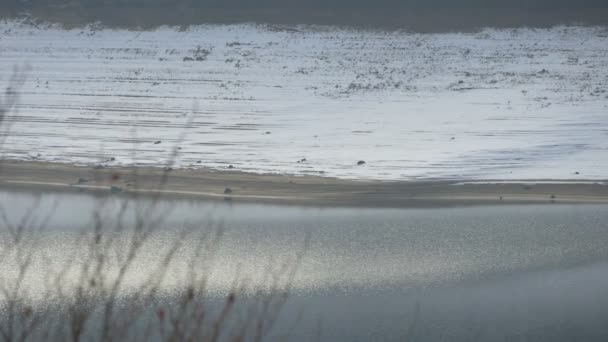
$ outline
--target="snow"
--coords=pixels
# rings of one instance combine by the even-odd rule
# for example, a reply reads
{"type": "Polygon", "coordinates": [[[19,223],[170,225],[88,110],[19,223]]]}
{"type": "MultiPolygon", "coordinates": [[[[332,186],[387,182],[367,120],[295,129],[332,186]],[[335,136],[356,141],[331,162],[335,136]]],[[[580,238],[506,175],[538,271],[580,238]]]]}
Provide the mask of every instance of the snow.
{"type": "Polygon", "coordinates": [[[5,83],[16,64],[28,63],[32,68],[23,91],[18,115],[7,118],[14,124],[3,148],[5,158],[91,164],[125,165],[134,163],[161,166],[178,142],[181,147],[176,167],[228,169],[260,173],[310,174],[355,179],[405,180],[432,179],[508,180],[513,179],[608,179],[608,29],[600,27],[557,27],[549,29],[488,29],[474,33],[423,34],[301,26],[296,30],[251,24],[197,26],[185,31],[166,27],[151,31],[112,30],[95,27],[68,30],[55,26],[7,21],[0,23],[0,83],[5,83]],[[183,131],[184,142],[177,141],[183,131]]]}

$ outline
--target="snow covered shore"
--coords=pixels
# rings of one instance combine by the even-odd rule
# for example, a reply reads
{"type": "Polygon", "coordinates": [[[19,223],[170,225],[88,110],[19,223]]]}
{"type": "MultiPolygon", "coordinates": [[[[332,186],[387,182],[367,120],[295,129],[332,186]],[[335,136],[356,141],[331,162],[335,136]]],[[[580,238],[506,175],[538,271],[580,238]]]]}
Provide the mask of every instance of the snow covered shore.
{"type": "Polygon", "coordinates": [[[416,34],[401,32],[360,31],[319,27],[284,27],[249,25],[200,26],[184,31],[169,27],[150,31],[109,30],[97,27],[68,30],[53,26],[36,26],[10,21],[0,23],[0,82],[5,83],[16,64],[28,63],[33,68],[24,87],[18,115],[7,118],[15,124],[3,150],[5,157],[13,159],[116,165],[139,164],[158,165],[166,159],[185,124],[190,121],[177,163],[178,167],[232,169],[251,172],[323,175],[359,179],[411,180],[436,178],[489,179],[608,179],[608,28],[562,27],[538,30],[522,29],[496,30],[488,29],[478,33],[416,34]]]}

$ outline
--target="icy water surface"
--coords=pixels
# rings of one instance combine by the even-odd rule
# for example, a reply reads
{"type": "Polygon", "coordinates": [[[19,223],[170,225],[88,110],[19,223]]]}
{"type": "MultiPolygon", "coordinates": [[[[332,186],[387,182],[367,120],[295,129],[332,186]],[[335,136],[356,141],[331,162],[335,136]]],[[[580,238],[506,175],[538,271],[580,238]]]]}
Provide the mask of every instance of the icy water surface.
{"type": "MultiPolygon", "coordinates": [[[[292,340],[311,340],[320,334],[322,341],[401,340],[410,337],[421,340],[562,340],[604,340],[608,335],[604,320],[608,313],[608,209],[601,205],[542,205],[419,209],[359,209],[287,207],[264,205],[183,201],[160,201],[157,212],[166,213],[163,228],[153,238],[153,248],[144,249],[131,282],[134,286],[150,269],[149,262],[175,237],[173,228],[188,222],[198,222],[201,229],[209,229],[211,222],[222,223],[225,230],[213,267],[213,276],[209,284],[211,295],[226,293],[237,270],[255,280],[270,262],[289,261],[309,236],[310,243],[293,284],[293,292],[276,329],[277,336],[288,333],[292,340]]],[[[59,263],[75,246],[74,236],[89,222],[96,201],[87,194],[47,194],[40,198],[38,214],[57,206],[41,233],[44,254],[59,263]]],[[[10,221],[18,220],[34,202],[35,195],[27,192],[1,192],[0,203],[10,221]]],[[[105,204],[110,218],[118,210],[120,197],[114,197],[105,204]]],[[[42,273],[48,264],[36,265],[42,273]]],[[[32,283],[34,293],[39,285],[32,283]]]]}

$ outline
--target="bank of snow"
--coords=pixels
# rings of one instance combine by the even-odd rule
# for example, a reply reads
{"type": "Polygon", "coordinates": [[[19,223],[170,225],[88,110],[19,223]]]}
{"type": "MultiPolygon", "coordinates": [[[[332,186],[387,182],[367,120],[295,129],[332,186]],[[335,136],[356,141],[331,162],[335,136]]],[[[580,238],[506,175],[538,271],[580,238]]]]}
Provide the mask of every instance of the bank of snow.
{"type": "Polygon", "coordinates": [[[250,25],[199,26],[183,32],[170,27],[147,32],[93,28],[69,30],[51,26],[33,26],[12,21],[0,23],[0,80],[7,81],[13,65],[26,62],[32,66],[17,115],[7,118],[15,124],[4,148],[6,157],[60,162],[159,165],[169,155],[174,142],[194,112],[176,164],[182,168],[208,167],[266,173],[317,174],[347,178],[400,179],[455,178],[482,179],[608,179],[608,32],[605,28],[561,27],[540,30],[518,29],[446,34],[413,34],[401,32],[359,31],[312,27],[286,28],[250,25]]]}

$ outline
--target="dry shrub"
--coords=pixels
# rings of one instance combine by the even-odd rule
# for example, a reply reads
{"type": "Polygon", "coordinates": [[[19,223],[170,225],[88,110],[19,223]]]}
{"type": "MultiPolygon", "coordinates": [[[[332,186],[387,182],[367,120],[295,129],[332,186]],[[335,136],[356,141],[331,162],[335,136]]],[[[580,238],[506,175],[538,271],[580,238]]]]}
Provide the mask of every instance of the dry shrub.
{"type": "MultiPolygon", "coordinates": [[[[12,222],[9,214],[0,206],[0,341],[43,341],[109,341],[122,340],[145,341],[260,341],[271,336],[273,327],[288,296],[302,253],[294,253],[293,259],[282,264],[269,264],[258,283],[237,272],[230,287],[225,289],[221,297],[209,293],[208,285],[213,269],[214,258],[220,245],[224,229],[221,224],[213,224],[204,213],[198,224],[186,224],[175,229],[168,229],[167,222],[171,209],[160,207],[161,191],[142,199],[135,191],[133,196],[97,194],[90,225],[81,227],[80,231],[60,240],[61,246],[51,246],[47,225],[54,209],[41,216],[41,194],[18,222],[12,222]],[[153,260],[141,260],[153,254],[153,260]]],[[[0,106],[0,122],[5,138],[10,136],[12,126],[7,119],[16,115],[20,90],[30,68],[15,68],[0,106]]],[[[169,180],[169,173],[185,136],[185,128],[166,164],[157,188],[162,191],[169,180]]],[[[133,168],[131,177],[137,178],[137,169],[133,168]]]]}

